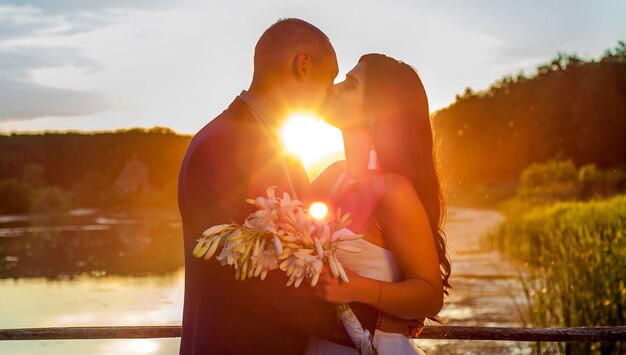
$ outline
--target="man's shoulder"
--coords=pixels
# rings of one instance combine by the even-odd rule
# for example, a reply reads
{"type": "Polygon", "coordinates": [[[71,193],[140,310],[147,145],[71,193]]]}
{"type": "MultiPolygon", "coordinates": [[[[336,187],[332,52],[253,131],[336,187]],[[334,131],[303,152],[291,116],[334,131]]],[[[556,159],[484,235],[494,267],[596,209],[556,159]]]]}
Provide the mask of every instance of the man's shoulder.
{"type": "Polygon", "coordinates": [[[204,165],[211,163],[219,165],[224,164],[242,164],[240,160],[250,158],[258,138],[258,125],[251,112],[243,100],[236,98],[227,109],[208,123],[194,135],[185,154],[183,166],[186,168],[195,161],[204,165]]]}
{"type": "Polygon", "coordinates": [[[216,158],[234,150],[233,148],[242,141],[254,139],[256,131],[254,117],[244,102],[237,97],[229,106],[228,108],[209,122],[193,136],[186,155],[192,155],[199,151],[219,152],[220,153],[216,158]]]}
{"type": "Polygon", "coordinates": [[[237,97],[229,106],[227,109],[210,121],[201,129],[196,134],[193,140],[200,141],[204,140],[208,138],[217,136],[234,135],[247,133],[251,129],[254,122],[254,116],[243,100],[237,97]]]}

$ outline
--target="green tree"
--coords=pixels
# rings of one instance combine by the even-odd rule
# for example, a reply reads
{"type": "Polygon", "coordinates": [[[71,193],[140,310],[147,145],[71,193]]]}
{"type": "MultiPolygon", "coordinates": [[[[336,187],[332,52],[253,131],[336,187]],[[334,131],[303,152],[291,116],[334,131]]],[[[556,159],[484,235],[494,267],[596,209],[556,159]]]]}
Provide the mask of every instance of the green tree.
{"type": "Polygon", "coordinates": [[[46,185],[45,173],[45,169],[43,166],[36,164],[26,164],[22,169],[22,175],[23,181],[33,187],[41,187],[46,185]]]}
{"type": "Polygon", "coordinates": [[[565,160],[570,159],[577,166],[592,164],[604,170],[626,164],[626,44],[620,41],[615,48],[607,51],[603,57],[596,59],[582,58],[574,54],[560,53],[553,59],[538,67],[534,75],[505,76],[483,91],[464,90],[453,104],[433,114],[432,120],[439,149],[439,155],[444,176],[457,184],[462,182],[464,186],[482,183],[504,182],[517,180],[523,170],[531,164],[559,157],[565,160]]]}
{"type": "Polygon", "coordinates": [[[33,190],[29,185],[15,179],[10,179],[6,180],[0,181],[0,214],[19,214],[27,212],[30,208],[33,195],[33,190]]]}
{"type": "Polygon", "coordinates": [[[38,213],[51,213],[67,211],[71,209],[71,199],[68,193],[59,187],[45,187],[36,191],[31,208],[31,212],[38,213]]]}
{"type": "Polygon", "coordinates": [[[112,183],[110,177],[101,172],[93,171],[85,173],[83,176],[72,188],[73,199],[77,206],[84,207],[93,207],[108,206],[115,199],[111,191],[112,183]]]}

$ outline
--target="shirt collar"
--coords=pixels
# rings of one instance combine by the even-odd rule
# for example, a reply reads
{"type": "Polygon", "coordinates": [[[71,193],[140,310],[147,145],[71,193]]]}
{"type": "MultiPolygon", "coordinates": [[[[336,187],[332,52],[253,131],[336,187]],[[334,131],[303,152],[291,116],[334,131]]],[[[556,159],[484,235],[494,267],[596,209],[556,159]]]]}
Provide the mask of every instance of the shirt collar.
{"type": "Polygon", "coordinates": [[[243,90],[239,96],[249,107],[258,118],[269,127],[276,132],[279,129],[275,124],[279,121],[276,119],[277,113],[271,110],[247,90],[243,90]]]}

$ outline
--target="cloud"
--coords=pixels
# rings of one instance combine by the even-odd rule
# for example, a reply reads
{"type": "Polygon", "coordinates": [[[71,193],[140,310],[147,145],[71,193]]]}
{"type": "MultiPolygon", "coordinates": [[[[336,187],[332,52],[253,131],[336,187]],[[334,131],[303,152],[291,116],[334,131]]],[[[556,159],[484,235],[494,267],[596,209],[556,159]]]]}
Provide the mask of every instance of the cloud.
{"type": "Polygon", "coordinates": [[[49,44],[47,40],[92,30],[114,21],[114,13],[109,12],[99,13],[85,11],[63,14],[48,13],[42,9],[31,5],[17,6],[3,4],[0,8],[0,121],[31,119],[46,116],[73,116],[97,113],[107,108],[106,98],[102,93],[91,91],[81,91],[42,85],[34,81],[32,74],[36,69],[72,67],[79,69],[85,73],[96,73],[104,68],[99,63],[87,57],[77,48],[49,44]]]}
{"type": "Polygon", "coordinates": [[[0,41],[12,41],[28,38],[40,38],[48,36],[55,36],[70,35],[90,31],[115,22],[119,17],[119,11],[109,9],[99,10],[91,10],[87,9],[75,10],[68,9],[63,12],[53,11],[48,11],[32,5],[24,5],[20,6],[12,5],[0,5],[0,41]]]}
{"type": "Polygon", "coordinates": [[[46,18],[41,16],[42,12],[40,9],[29,6],[24,6],[20,7],[14,6],[0,6],[0,40],[9,39],[13,39],[31,35],[47,27],[56,25],[56,19],[46,18]]]}
{"type": "Polygon", "coordinates": [[[0,120],[30,119],[45,116],[73,116],[94,113],[106,109],[106,100],[102,94],[94,92],[71,90],[41,85],[32,81],[30,73],[33,69],[54,67],[73,66],[88,72],[95,72],[101,69],[98,63],[81,55],[79,49],[58,47],[47,48],[22,46],[0,50],[0,120]]]}
{"type": "Polygon", "coordinates": [[[494,50],[494,64],[509,63],[525,63],[529,60],[540,60],[547,61],[560,51],[575,52],[581,55],[598,55],[605,49],[613,46],[620,37],[624,35],[626,28],[623,21],[615,21],[614,14],[623,14],[626,9],[626,3],[614,1],[597,1],[571,0],[566,3],[535,0],[512,2],[481,0],[470,2],[459,0],[426,4],[429,12],[445,18],[450,22],[470,32],[489,34],[501,40],[501,44],[494,50]]]}
{"type": "Polygon", "coordinates": [[[0,6],[0,127],[35,128],[101,128],[164,125],[185,132],[194,132],[226,107],[239,92],[249,84],[252,72],[252,54],[258,36],[279,17],[300,17],[318,26],[329,35],[336,48],[341,72],[349,70],[364,52],[383,52],[412,64],[420,71],[433,110],[446,106],[468,86],[477,89],[486,88],[493,80],[521,69],[530,70],[562,51],[596,56],[626,34],[626,28],[620,16],[626,9],[626,2],[573,0],[566,4],[536,0],[521,2],[503,2],[490,0],[431,2],[400,0],[383,3],[373,0],[298,2],[283,0],[228,2],[207,2],[199,0],[98,0],[47,0],[5,1],[0,6]]]}
{"type": "Polygon", "coordinates": [[[102,111],[107,107],[106,100],[103,96],[95,92],[87,92],[64,89],[53,88],[26,82],[18,82],[4,81],[0,78],[0,121],[32,119],[44,116],[72,116],[85,115],[102,111]]]}
{"type": "MultiPolygon", "coordinates": [[[[83,11],[98,11],[114,8],[141,8],[146,9],[163,8],[169,6],[179,6],[186,1],[179,1],[173,2],[170,0],[135,0],[131,1],[125,0],[100,0],[96,1],[74,0],[65,0],[61,1],[55,0],[28,0],[28,4],[51,14],[60,13],[66,14],[69,13],[77,13],[83,11]]],[[[26,1],[11,1],[15,4],[23,3],[26,1]]]]}

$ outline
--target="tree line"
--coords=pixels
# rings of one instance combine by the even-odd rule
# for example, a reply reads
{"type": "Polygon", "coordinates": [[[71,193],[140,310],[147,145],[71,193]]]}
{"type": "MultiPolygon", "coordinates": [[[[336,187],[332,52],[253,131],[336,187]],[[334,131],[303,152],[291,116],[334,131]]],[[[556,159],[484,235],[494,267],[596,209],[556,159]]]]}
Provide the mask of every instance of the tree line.
{"type": "Polygon", "coordinates": [[[607,50],[599,59],[585,59],[573,54],[559,53],[554,59],[538,67],[536,73],[527,76],[523,72],[513,76],[506,76],[492,84],[487,90],[476,92],[469,88],[456,97],[456,101],[448,107],[433,114],[432,118],[442,172],[454,185],[517,180],[523,170],[532,163],[548,161],[554,159],[571,159],[577,167],[592,163],[602,170],[623,167],[626,163],[626,44],[620,40],[615,47],[607,50]]]}
{"type": "Polygon", "coordinates": [[[0,214],[35,212],[48,212],[78,207],[124,208],[134,204],[156,207],[176,207],[176,196],[177,176],[180,164],[191,137],[177,134],[168,128],[157,127],[149,129],[136,129],[86,134],[77,132],[32,134],[14,134],[0,137],[0,197],[0,214]]]}

